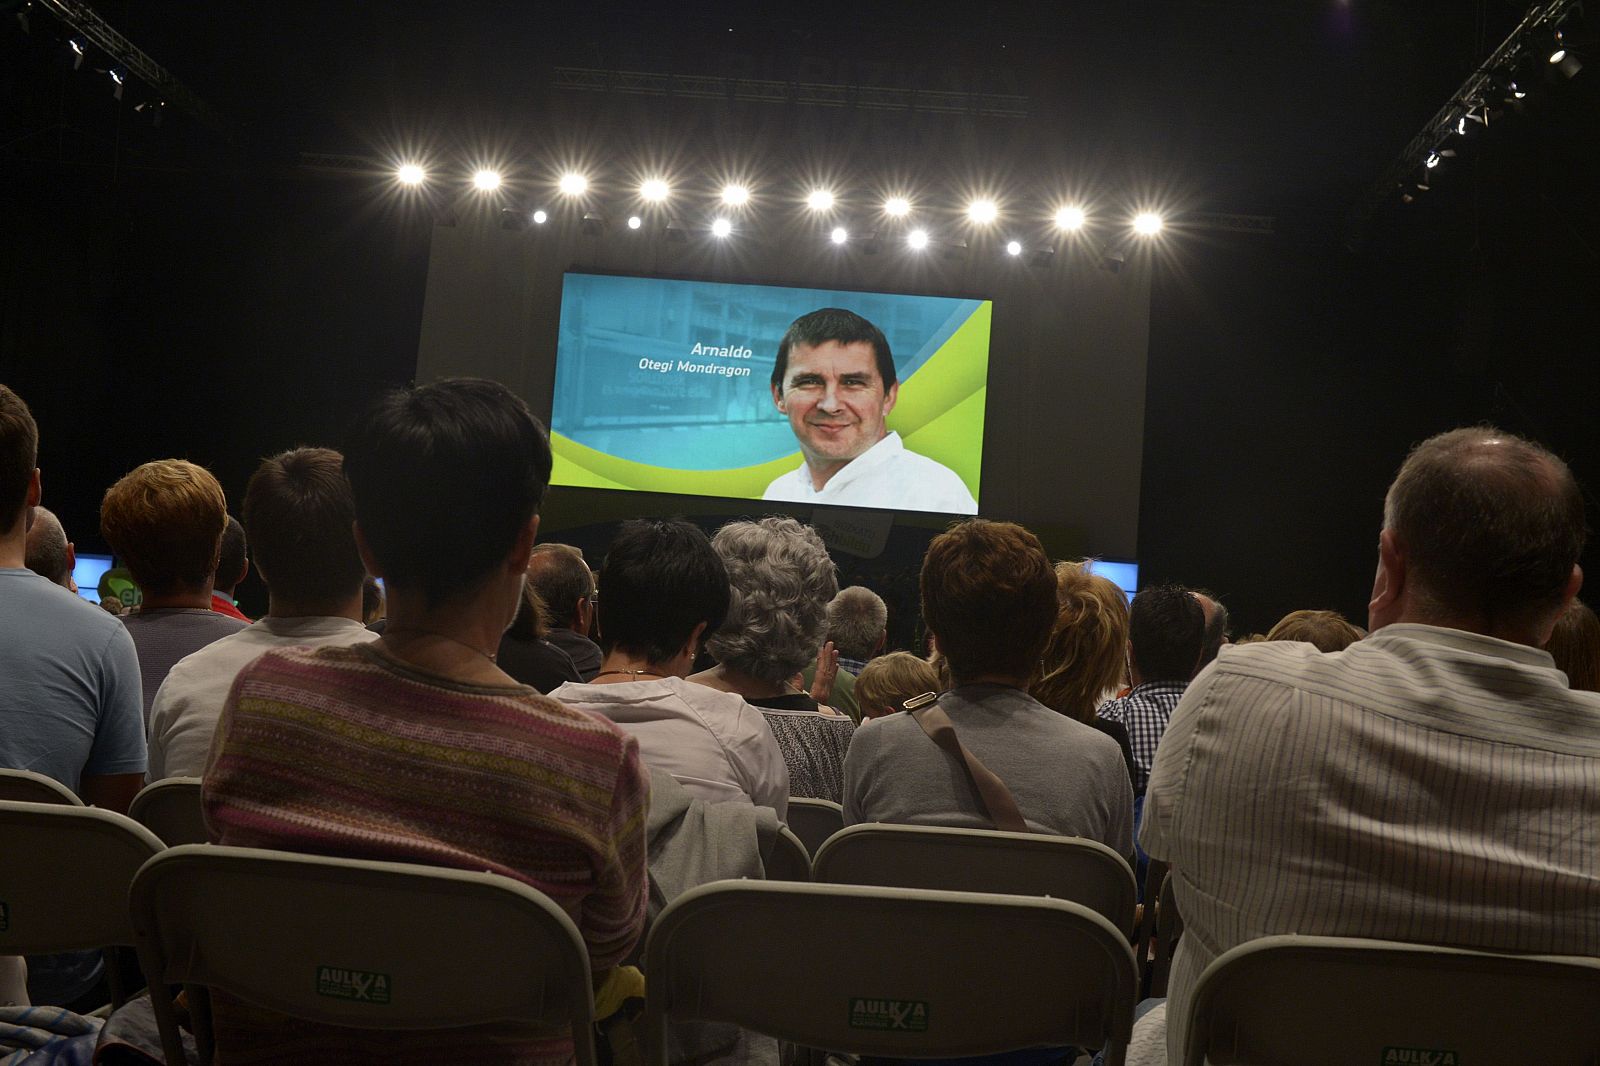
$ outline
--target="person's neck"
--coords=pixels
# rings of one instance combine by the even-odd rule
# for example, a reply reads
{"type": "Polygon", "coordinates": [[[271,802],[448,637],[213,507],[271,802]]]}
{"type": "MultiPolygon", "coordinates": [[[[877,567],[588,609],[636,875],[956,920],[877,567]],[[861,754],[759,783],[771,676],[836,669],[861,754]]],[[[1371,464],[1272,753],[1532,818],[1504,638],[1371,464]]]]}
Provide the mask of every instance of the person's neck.
{"type": "Polygon", "coordinates": [[[153,593],[148,591],[143,592],[140,606],[140,610],[171,609],[210,609],[212,605],[212,586],[208,581],[204,586],[153,593]]]}
{"type": "Polygon", "coordinates": [[[785,682],[774,682],[731,668],[725,664],[720,664],[712,668],[690,676],[689,681],[724,691],[731,692],[747,698],[769,698],[793,694],[793,690],[785,682]]]}
{"type": "Polygon", "coordinates": [[[985,684],[1008,687],[1026,690],[1030,679],[1025,676],[1010,675],[999,673],[984,673],[966,677],[952,677],[953,685],[959,687],[970,685],[985,684]]]}
{"type": "Polygon", "coordinates": [[[619,648],[614,648],[605,655],[598,672],[592,680],[591,684],[614,684],[645,680],[661,680],[684,675],[671,664],[652,661],[644,654],[619,648]]]}
{"type": "Polygon", "coordinates": [[[1417,624],[1466,632],[1536,648],[1542,648],[1547,638],[1540,635],[1540,626],[1531,623],[1491,624],[1481,617],[1469,617],[1434,611],[1410,611],[1386,622],[1384,626],[1394,624],[1417,624]]]}
{"type": "Polygon", "coordinates": [[[0,533],[0,568],[23,569],[26,565],[26,547],[25,512],[10,530],[0,533]]]}
{"type": "Polygon", "coordinates": [[[341,600],[321,601],[297,601],[273,595],[269,586],[269,604],[268,617],[286,619],[320,617],[350,619],[360,623],[363,618],[361,594],[359,590],[352,595],[341,600]]]}
{"type": "Polygon", "coordinates": [[[491,583],[468,597],[447,603],[435,603],[391,585],[387,616],[380,649],[392,657],[422,669],[460,682],[488,685],[512,685],[517,683],[494,662],[509,619],[510,607],[499,583],[491,583]]]}

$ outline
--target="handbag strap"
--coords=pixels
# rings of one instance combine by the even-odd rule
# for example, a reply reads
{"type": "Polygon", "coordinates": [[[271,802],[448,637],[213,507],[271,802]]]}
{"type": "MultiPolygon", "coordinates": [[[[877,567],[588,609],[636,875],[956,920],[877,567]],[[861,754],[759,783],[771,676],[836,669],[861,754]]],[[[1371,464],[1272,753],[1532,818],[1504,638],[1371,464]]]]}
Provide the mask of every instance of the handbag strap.
{"type": "Polygon", "coordinates": [[[937,695],[926,693],[905,702],[904,707],[925,733],[934,743],[957,759],[975,792],[980,807],[997,829],[1012,832],[1031,832],[1009,788],[973,753],[962,744],[946,711],[937,705],[937,695]]]}

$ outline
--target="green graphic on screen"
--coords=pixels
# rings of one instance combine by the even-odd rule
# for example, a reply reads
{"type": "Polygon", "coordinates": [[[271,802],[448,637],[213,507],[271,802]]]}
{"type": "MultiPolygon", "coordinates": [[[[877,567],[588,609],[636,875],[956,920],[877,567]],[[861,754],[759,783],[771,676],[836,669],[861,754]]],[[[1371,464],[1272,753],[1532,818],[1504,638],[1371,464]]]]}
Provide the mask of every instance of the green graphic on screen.
{"type": "MultiPolygon", "coordinates": [[[[992,302],[968,299],[568,273],[564,280],[552,415],[553,485],[752,499],[806,499],[818,504],[971,513],[979,497],[992,302]],[[848,365],[837,366],[838,386],[801,415],[796,392],[786,396],[795,421],[777,406],[771,384],[780,341],[795,320],[824,308],[840,308],[877,326],[888,345],[898,383],[891,410],[836,399],[849,387],[870,389],[877,380],[872,358],[862,356],[870,382],[852,384],[848,365]],[[832,420],[857,422],[838,433],[849,438],[877,425],[891,435],[863,453],[816,442],[807,423],[815,418],[833,432],[832,420]],[[810,456],[823,472],[813,475],[796,434],[808,434],[810,456]],[[780,495],[779,485],[798,485],[801,495],[780,495]]],[[[786,383],[797,386],[808,364],[798,356],[786,383]]]]}

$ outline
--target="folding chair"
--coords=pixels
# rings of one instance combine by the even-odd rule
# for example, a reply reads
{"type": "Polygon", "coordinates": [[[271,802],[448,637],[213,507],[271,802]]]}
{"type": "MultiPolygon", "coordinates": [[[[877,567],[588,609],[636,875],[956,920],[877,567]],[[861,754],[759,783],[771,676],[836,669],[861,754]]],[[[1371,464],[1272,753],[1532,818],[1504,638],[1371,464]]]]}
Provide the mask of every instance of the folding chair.
{"type": "Polygon", "coordinates": [[[82,800],[68,787],[45,775],[26,770],[0,769],[0,802],[49,803],[83,806],[82,800]]]}
{"type": "Polygon", "coordinates": [[[778,835],[764,865],[765,878],[770,881],[807,882],[811,881],[811,863],[810,856],[804,844],[787,826],[780,826],[778,835]]]}
{"type": "Polygon", "coordinates": [[[137,793],[129,807],[129,816],[147,827],[169,846],[206,843],[209,839],[203,819],[201,791],[201,779],[197,777],[175,777],[150,783],[137,793]]]}
{"type": "Polygon", "coordinates": [[[809,1047],[892,1057],[970,1056],[1031,1047],[1105,1046],[1110,1066],[1124,1063],[1135,998],[1134,959],[1125,935],[1099,914],[1066,901],[983,894],[832,885],[731,881],[700,886],[677,899],[658,916],[647,942],[646,1044],[649,1063],[665,1066],[666,1023],[687,1020],[726,1022],[809,1047]]]}
{"type": "Polygon", "coordinates": [[[1518,956],[1385,941],[1289,935],[1261,938],[1227,951],[1209,965],[1197,982],[1187,1016],[1184,1063],[1319,1066],[1344,1066],[1351,1063],[1456,1066],[1485,1063],[1537,1063],[1541,1066],[1587,1066],[1600,1060],[1600,1030],[1593,1022],[1600,1000],[1600,959],[1557,956],[1518,956]]]}
{"type": "Polygon", "coordinates": [[[1148,998],[1153,964],[1152,947],[1156,933],[1156,904],[1161,887],[1169,869],[1168,863],[1158,859],[1149,859],[1142,894],[1142,905],[1134,937],[1135,949],[1140,969],[1141,995],[1148,998]]]}
{"type": "MultiPolygon", "coordinates": [[[[162,850],[162,842],[141,825],[120,814],[82,805],[0,802],[0,933],[0,955],[48,954],[93,949],[132,947],[135,941],[126,906],[129,887],[141,865],[162,850]]],[[[125,995],[116,958],[108,958],[107,971],[114,1006],[121,1006],[125,995]]]]}
{"type": "Polygon", "coordinates": [[[844,828],[842,805],[828,800],[791,797],[788,806],[788,826],[805,846],[809,854],[815,856],[828,837],[844,828]]]}
{"type": "MultiPolygon", "coordinates": [[[[145,864],[134,879],[129,898],[137,943],[168,1062],[184,1061],[169,986],[180,983],[219,989],[271,1011],[319,1023],[369,1029],[422,1030],[496,1023],[571,1024],[578,1066],[594,1066],[593,1001],[587,950],[573,922],[550,898],[517,881],[496,875],[400,863],[353,860],[214,845],[184,845],[170,849],[145,864]]],[[[210,1060],[214,1042],[200,1010],[195,1034],[203,1059],[210,1060]]]]}
{"type": "Polygon", "coordinates": [[[1156,916],[1156,934],[1150,969],[1149,996],[1166,997],[1172,963],[1177,944],[1183,930],[1183,921],[1174,899],[1173,877],[1169,871],[1162,881],[1158,897],[1156,916]]]}
{"type": "Polygon", "coordinates": [[[875,823],[851,826],[832,836],[813,858],[812,878],[817,882],[1040,896],[1067,900],[1095,910],[1132,937],[1136,883],[1126,861],[1105,845],[1086,839],[1024,833],[875,823]]]}

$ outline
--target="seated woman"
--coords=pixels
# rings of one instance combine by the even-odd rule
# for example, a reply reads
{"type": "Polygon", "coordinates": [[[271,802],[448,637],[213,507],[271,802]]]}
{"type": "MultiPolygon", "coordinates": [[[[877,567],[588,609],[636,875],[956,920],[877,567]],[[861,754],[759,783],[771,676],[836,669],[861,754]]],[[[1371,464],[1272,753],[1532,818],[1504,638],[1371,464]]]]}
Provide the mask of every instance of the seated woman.
{"type": "Polygon", "coordinates": [[[550,693],[570,706],[610,719],[638,740],[642,756],[651,769],[669,772],[690,794],[709,803],[744,801],[776,809],[780,819],[786,817],[790,783],[782,754],[758,711],[737,696],[686,681],[702,642],[722,624],[729,607],[728,571],[702,530],[685,520],[632,520],[622,523],[603,562],[597,603],[603,661],[591,684],[567,683],[550,693]]]}
{"type": "MultiPolygon", "coordinates": [[[[836,569],[816,531],[791,518],[768,517],[757,521],[736,521],[721,527],[711,542],[727,568],[731,590],[728,618],[706,644],[719,665],[690,677],[691,681],[738,695],[761,710],[789,769],[789,796],[841,801],[844,757],[855,729],[852,719],[818,703],[792,680],[809,663],[817,660],[825,642],[827,606],[837,592],[836,569]]],[[[836,660],[821,666],[836,669],[836,660]]]]}
{"type": "MultiPolygon", "coordinates": [[[[496,382],[449,380],[385,395],[359,419],[350,436],[344,466],[355,500],[357,542],[368,570],[386,581],[389,621],[380,641],[346,647],[270,650],[241,673],[223,711],[204,784],[205,815],[214,842],[357,858],[414,862],[497,873],[523,881],[551,897],[573,920],[587,944],[597,987],[627,955],[639,935],[646,908],[645,843],[648,783],[636,741],[610,723],[570,708],[512,680],[495,662],[500,639],[517,610],[552,460],[544,431],[520,399],[496,382]]],[[[218,1061],[443,1062],[554,1063],[571,1060],[571,1033],[497,1027],[425,1032],[373,1033],[293,1021],[219,994],[215,998],[218,1061]]]]}

